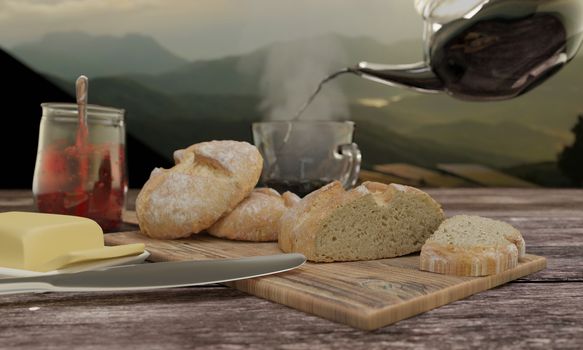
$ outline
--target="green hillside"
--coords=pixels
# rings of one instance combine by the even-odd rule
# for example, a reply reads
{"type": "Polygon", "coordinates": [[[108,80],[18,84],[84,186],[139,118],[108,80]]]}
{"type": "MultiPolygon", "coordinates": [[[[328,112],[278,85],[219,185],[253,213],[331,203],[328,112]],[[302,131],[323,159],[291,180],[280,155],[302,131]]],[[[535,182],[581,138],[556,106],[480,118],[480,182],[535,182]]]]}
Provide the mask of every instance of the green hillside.
{"type": "Polygon", "coordinates": [[[515,166],[503,169],[505,173],[512,175],[533,183],[546,187],[578,187],[573,182],[562,174],[558,167],[556,162],[541,162],[539,163],[528,164],[515,166]]]}
{"type": "Polygon", "coordinates": [[[468,120],[449,123],[425,125],[407,133],[411,136],[433,140],[463,149],[470,154],[484,150],[488,150],[493,154],[517,158],[527,162],[535,162],[545,159],[555,159],[557,154],[564,146],[564,141],[560,138],[511,121],[506,121],[494,124],[490,124],[468,120]]]}
{"type": "Polygon", "coordinates": [[[259,95],[259,82],[258,75],[247,74],[243,74],[238,67],[239,62],[242,58],[233,56],[209,61],[199,61],[191,63],[176,70],[168,72],[164,74],[156,75],[140,74],[142,75],[129,75],[128,78],[139,82],[145,86],[158,91],[170,94],[206,94],[213,95],[248,94],[259,95]]]}
{"type": "Polygon", "coordinates": [[[507,156],[494,154],[479,150],[471,152],[461,148],[421,138],[412,138],[393,132],[383,121],[364,120],[354,119],[357,123],[357,130],[355,134],[355,140],[363,152],[363,162],[367,168],[375,164],[394,163],[408,163],[428,167],[434,167],[439,163],[476,163],[485,164],[496,167],[502,167],[516,164],[520,160],[507,156]]]}

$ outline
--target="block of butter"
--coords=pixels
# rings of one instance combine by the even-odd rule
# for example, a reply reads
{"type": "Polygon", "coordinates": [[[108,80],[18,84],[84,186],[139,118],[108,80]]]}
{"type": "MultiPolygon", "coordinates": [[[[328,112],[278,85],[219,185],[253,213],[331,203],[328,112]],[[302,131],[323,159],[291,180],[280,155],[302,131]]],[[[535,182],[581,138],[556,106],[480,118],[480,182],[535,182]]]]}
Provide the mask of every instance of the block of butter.
{"type": "Polygon", "coordinates": [[[64,215],[22,212],[5,212],[0,214],[0,267],[46,272],[81,263],[90,261],[136,255],[141,254],[145,247],[142,243],[110,247],[104,246],[103,232],[100,226],[93,220],[81,217],[64,215]]]}

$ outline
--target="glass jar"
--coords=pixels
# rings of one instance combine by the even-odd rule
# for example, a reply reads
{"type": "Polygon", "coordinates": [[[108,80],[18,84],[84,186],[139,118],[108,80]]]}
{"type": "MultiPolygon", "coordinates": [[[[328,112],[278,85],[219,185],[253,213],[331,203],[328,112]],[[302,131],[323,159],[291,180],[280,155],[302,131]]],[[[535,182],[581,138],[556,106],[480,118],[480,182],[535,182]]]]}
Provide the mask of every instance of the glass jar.
{"type": "Polygon", "coordinates": [[[125,137],[124,110],[92,105],[87,105],[87,137],[81,137],[79,133],[79,123],[77,105],[62,103],[43,103],[38,146],[33,182],[33,192],[37,208],[41,212],[81,216],[95,220],[106,231],[114,229],[121,225],[127,190],[127,178],[125,158],[125,137]]]}

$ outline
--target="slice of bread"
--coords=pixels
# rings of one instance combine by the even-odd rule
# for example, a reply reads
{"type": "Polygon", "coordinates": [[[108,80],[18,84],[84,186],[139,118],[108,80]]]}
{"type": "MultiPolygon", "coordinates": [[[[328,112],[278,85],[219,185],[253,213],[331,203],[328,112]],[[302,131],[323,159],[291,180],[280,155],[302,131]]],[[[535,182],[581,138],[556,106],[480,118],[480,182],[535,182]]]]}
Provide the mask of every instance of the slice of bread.
{"type": "Polygon", "coordinates": [[[280,226],[279,224],[281,215],[301,199],[291,192],[286,192],[282,195],[270,188],[257,188],[232,211],[223,217],[207,230],[209,234],[218,237],[236,240],[251,241],[277,241],[280,226]]]}
{"type": "Polygon", "coordinates": [[[340,183],[336,181],[306,196],[290,210],[282,216],[280,233],[278,242],[280,249],[286,252],[296,252],[304,254],[310,261],[321,262],[367,260],[395,257],[419,251],[424,242],[435,230],[445,217],[440,205],[427,194],[415,188],[395,184],[387,185],[368,181],[353,190],[345,191],[340,183]]]}
{"type": "Polygon", "coordinates": [[[153,238],[166,239],[184,238],[207,229],[249,195],[257,183],[262,169],[263,160],[256,147],[246,142],[228,141],[211,141],[193,145],[183,150],[175,151],[174,157],[177,164],[172,169],[154,169],[149,179],[144,185],[136,200],[136,211],[141,232],[153,238]]]}
{"type": "Polygon", "coordinates": [[[487,218],[476,216],[458,215],[445,220],[428,240],[422,248],[420,259],[420,269],[432,272],[465,276],[482,276],[496,274],[519,265],[518,261],[525,253],[525,243],[519,231],[507,223],[487,218]]]}

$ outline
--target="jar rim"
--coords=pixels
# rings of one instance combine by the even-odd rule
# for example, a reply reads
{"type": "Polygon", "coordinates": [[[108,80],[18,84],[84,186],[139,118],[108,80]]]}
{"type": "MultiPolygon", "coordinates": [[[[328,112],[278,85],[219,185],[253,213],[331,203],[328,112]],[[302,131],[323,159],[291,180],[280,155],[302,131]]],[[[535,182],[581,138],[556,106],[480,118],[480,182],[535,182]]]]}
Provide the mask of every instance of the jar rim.
{"type": "Polygon", "coordinates": [[[355,122],[350,120],[341,121],[337,120],[270,120],[266,121],[260,121],[251,123],[254,125],[277,125],[282,124],[280,125],[291,124],[303,124],[307,125],[316,124],[320,124],[343,125],[355,125],[355,122]]]}
{"type": "MultiPolygon", "coordinates": [[[[47,103],[41,103],[41,108],[52,110],[62,115],[73,116],[77,117],[78,110],[76,103],[60,103],[51,102],[47,103]]],[[[126,110],[117,108],[91,104],[87,104],[87,111],[88,115],[111,116],[111,117],[123,115],[126,110]]]]}

